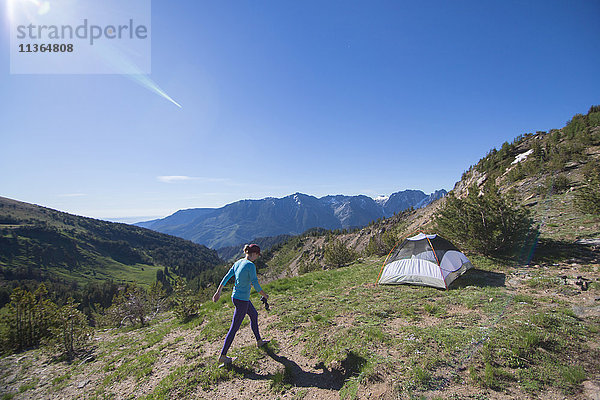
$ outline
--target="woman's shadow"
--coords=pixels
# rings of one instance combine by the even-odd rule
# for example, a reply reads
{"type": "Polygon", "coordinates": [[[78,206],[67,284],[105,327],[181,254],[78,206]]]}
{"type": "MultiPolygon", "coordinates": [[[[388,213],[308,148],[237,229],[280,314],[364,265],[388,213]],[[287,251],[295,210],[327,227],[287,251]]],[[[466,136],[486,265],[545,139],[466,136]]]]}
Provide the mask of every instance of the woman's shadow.
{"type": "MultiPolygon", "coordinates": [[[[322,389],[335,390],[340,390],[347,379],[354,373],[353,369],[343,364],[347,364],[350,358],[352,365],[360,364],[364,364],[365,360],[351,352],[346,359],[341,364],[345,372],[327,369],[322,362],[316,367],[323,371],[318,373],[304,371],[296,362],[286,357],[276,354],[268,345],[263,347],[267,355],[275,361],[283,365],[285,371],[284,375],[288,381],[287,383],[291,384],[297,387],[314,387],[322,389]]],[[[251,370],[233,365],[232,369],[250,379],[272,379],[274,374],[261,375],[251,370]]]]}

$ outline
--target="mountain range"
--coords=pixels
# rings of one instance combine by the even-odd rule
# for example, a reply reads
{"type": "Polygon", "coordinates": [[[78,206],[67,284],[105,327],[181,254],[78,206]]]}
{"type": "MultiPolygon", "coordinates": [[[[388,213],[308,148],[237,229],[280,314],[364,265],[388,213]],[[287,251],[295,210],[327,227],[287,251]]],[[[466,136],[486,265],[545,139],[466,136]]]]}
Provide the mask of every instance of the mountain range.
{"type": "Polygon", "coordinates": [[[352,196],[332,195],[319,198],[301,193],[297,193],[281,198],[271,197],[259,200],[243,200],[229,204],[220,208],[201,208],[181,210],[165,218],[137,223],[135,225],[186,239],[216,249],[246,243],[258,237],[268,237],[282,235],[298,235],[312,228],[337,229],[348,229],[362,227],[377,219],[388,217],[411,207],[420,208],[446,195],[446,191],[442,189],[428,195],[419,190],[407,190],[394,193],[386,197],[373,198],[363,195],[352,196]]]}

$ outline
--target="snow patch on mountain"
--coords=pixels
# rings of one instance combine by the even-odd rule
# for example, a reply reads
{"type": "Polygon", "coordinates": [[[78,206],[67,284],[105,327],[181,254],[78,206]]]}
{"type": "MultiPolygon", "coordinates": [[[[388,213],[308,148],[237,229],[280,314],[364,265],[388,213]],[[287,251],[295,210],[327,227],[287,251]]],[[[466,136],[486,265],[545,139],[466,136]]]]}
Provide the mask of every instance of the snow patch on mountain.
{"type": "Polygon", "coordinates": [[[516,156],[514,161],[510,164],[513,165],[525,160],[529,155],[533,153],[533,149],[531,149],[529,150],[516,156]]]}
{"type": "Polygon", "coordinates": [[[353,216],[353,210],[351,206],[349,201],[344,201],[342,202],[338,202],[333,209],[334,215],[341,223],[343,227],[347,225],[347,220],[353,216]]]}
{"type": "Polygon", "coordinates": [[[389,200],[390,196],[381,195],[373,199],[375,202],[381,206],[385,206],[385,203],[389,200]]]}

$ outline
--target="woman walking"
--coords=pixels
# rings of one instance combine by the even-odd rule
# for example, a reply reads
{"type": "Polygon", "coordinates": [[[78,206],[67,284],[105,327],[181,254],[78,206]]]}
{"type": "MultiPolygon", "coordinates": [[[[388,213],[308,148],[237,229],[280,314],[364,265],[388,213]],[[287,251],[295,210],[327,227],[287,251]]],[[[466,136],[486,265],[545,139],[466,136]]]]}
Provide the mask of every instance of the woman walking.
{"type": "Polygon", "coordinates": [[[222,289],[233,276],[235,276],[235,286],[232,294],[232,298],[235,308],[231,325],[224,342],[219,359],[219,363],[230,364],[233,360],[229,357],[227,357],[227,353],[239,328],[246,314],[250,317],[251,327],[257,342],[258,348],[264,345],[269,341],[261,339],[258,326],[258,312],[249,300],[250,296],[251,286],[264,297],[269,298],[259,285],[254,262],[260,255],[260,249],[258,245],[254,244],[249,245],[245,245],[244,250],[246,257],[235,262],[231,268],[222,280],[212,299],[215,302],[219,300],[222,289]]]}

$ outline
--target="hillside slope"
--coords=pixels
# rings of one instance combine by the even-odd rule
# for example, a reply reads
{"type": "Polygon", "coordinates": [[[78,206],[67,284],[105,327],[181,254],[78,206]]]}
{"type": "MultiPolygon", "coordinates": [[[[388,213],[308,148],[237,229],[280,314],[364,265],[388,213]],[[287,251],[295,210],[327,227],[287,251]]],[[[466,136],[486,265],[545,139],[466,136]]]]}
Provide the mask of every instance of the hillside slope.
{"type": "Polygon", "coordinates": [[[168,268],[168,272],[190,278],[212,268],[221,262],[215,251],[189,241],[142,228],[77,216],[38,206],[0,197],[0,285],[8,290],[15,284],[46,281],[62,282],[68,286],[77,285],[109,279],[117,281],[150,284],[156,280],[157,271],[168,268]]]}
{"type": "MultiPolygon", "coordinates": [[[[523,249],[523,257],[526,262],[536,256],[545,257],[545,252],[554,251],[567,259],[569,253],[587,251],[590,258],[596,257],[594,249],[581,249],[575,242],[600,244],[600,217],[584,213],[575,206],[575,198],[591,171],[600,170],[600,107],[594,105],[586,115],[578,114],[562,128],[544,132],[525,134],[503,144],[500,150],[493,149],[475,165],[467,169],[450,194],[463,198],[471,186],[481,187],[491,179],[503,192],[514,195],[518,204],[532,211],[536,228],[541,232],[536,242],[523,249]]],[[[433,219],[438,209],[445,202],[444,197],[423,208],[404,212],[392,217],[379,220],[362,229],[331,235],[331,231],[318,235],[310,234],[291,239],[265,255],[263,271],[266,280],[297,275],[301,265],[310,264],[313,269],[326,268],[322,249],[333,240],[340,240],[353,250],[362,253],[372,239],[382,243],[386,234],[389,240],[396,242],[421,230],[430,231],[434,229],[433,219]]]]}
{"type": "Polygon", "coordinates": [[[523,206],[532,209],[542,238],[571,242],[587,238],[598,238],[600,231],[600,222],[597,216],[584,213],[576,206],[576,197],[591,173],[600,171],[600,106],[593,106],[586,115],[577,114],[561,129],[522,135],[514,139],[511,143],[505,142],[499,150],[493,149],[474,166],[469,169],[455,186],[452,192],[459,196],[464,196],[471,185],[481,186],[491,179],[504,193],[512,193],[523,206]]]}

